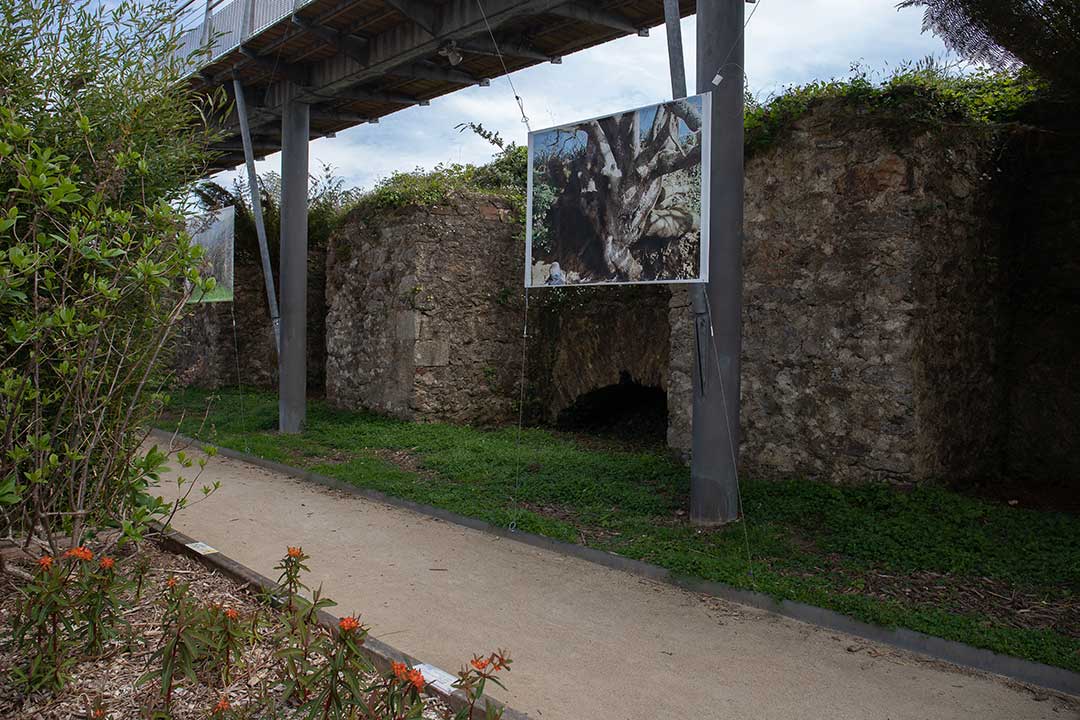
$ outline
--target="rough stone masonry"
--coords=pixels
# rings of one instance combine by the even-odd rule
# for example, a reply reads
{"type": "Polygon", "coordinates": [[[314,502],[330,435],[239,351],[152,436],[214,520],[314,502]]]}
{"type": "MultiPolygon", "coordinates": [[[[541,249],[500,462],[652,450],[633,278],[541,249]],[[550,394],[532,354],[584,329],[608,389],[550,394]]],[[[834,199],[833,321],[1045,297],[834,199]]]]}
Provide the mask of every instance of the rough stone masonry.
{"type": "MultiPolygon", "coordinates": [[[[987,445],[995,435],[992,305],[1000,284],[993,258],[998,240],[987,218],[988,184],[982,180],[986,161],[979,138],[963,134],[897,134],[840,106],[820,108],[801,120],[785,141],[747,162],[742,457],[746,469],[850,479],[923,478],[988,465],[987,445]]],[[[519,372],[521,241],[506,208],[489,198],[460,198],[440,208],[409,208],[372,220],[351,219],[339,230],[328,259],[327,398],[338,406],[371,408],[405,418],[479,423],[513,420],[519,372]]],[[[649,288],[634,293],[599,290],[535,290],[527,397],[549,421],[587,391],[618,382],[621,376],[668,391],[669,445],[685,457],[689,447],[693,339],[686,291],[649,288]],[[562,292],[577,295],[563,304],[537,295],[562,292]]]]}
{"type": "MultiPolygon", "coordinates": [[[[984,180],[988,162],[981,130],[944,133],[906,132],[858,117],[849,105],[824,105],[800,120],[783,142],[747,161],[744,260],[742,463],[746,470],[822,476],[838,480],[915,479],[988,471],[993,463],[989,450],[998,434],[994,384],[995,304],[1001,286],[995,258],[1002,238],[989,219],[990,187],[984,180]]],[[[685,452],[690,447],[690,366],[693,342],[686,292],[672,296],[672,360],[669,383],[670,445],[685,452]]]]}
{"type": "Polygon", "coordinates": [[[368,408],[406,419],[443,420],[481,424],[503,422],[514,416],[520,361],[520,316],[516,310],[523,254],[508,204],[497,199],[460,197],[439,207],[406,209],[373,217],[362,213],[348,218],[335,234],[327,259],[327,399],[339,407],[368,408]]]}
{"type": "MultiPolygon", "coordinates": [[[[996,177],[1001,144],[990,128],[926,126],[866,114],[848,102],[828,102],[815,107],[773,146],[748,158],[746,170],[741,461],[744,471],[858,481],[972,477],[1033,467],[1074,478],[1080,470],[1074,445],[1080,393],[1074,360],[1080,339],[1067,325],[1075,316],[1076,219],[1064,209],[1080,174],[1009,171],[1027,179],[1021,191],[996,177]],[[1036,351],[1032,338],[1053,338],[1054,353],[1036,351]]],[[[497,198],[461,195],[438,207],[412,207],[379,213],[358,210],[337,229],[326,256],[326,398],[340,408],[366,408],[413,420],[496,424],[516,421],[521,375],[523,241],[509,204],[497,198]]],[[[690,444],[692,330],[686,290],[654,288],[536,289],[531,294],[525,402],[531,418],[552,421],[585,393],[628,379],[667,391],[669,447],[686,460],[690,444]]],[[[1036,160],[1076,151],[1076,142],[1044,136],[1034,154],[1036,160]]],[[[237,298],[249,280],[237,259],[237,298]]],[[[188,368],[208,364],[186,357],[188,368]]]]}

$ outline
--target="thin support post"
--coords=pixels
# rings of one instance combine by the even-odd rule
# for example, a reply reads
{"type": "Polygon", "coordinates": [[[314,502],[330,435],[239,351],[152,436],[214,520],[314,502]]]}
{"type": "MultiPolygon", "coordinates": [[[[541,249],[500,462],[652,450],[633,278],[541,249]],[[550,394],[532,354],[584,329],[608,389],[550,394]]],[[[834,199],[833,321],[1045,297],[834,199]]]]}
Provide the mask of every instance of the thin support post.
{"type": "Polygon", "coordinates": [[[306,351],[308,203],[307,198],[309,123],[309,106],[296,100],[298,89],[289,82],[282,117],[282,134],[280,234],[281,324],[281,349],[279,355],[279,428],[282,433],[297,433],[303,429],[306,409],[306,351]]]}
{"type": "Polygon", "coordinates": [[[279,355],[281,351],[280,330],[280,320],[276,294],[261,203],[261,194],[258,181],[243,86],[238,78],[234,78],[233,82],[235,101],[238,114],[245,160],[252,212],[256,229],[269,311],[275,342],[275,348],[279,355]]]}
{"type": "Polygon", "coordinates": [[[742,307],[743,178],[743,46],[744,0],[697,0],[697,91],[712,91],[711,182],[709,204],[710,249],[709,254],[709,281],[704,291],[692,296],[698,351],[694,365],[690,520],[697,525],[719,525],[738,519],[740,512],[737,471],[739,442],[740,370],[742,307]]]}

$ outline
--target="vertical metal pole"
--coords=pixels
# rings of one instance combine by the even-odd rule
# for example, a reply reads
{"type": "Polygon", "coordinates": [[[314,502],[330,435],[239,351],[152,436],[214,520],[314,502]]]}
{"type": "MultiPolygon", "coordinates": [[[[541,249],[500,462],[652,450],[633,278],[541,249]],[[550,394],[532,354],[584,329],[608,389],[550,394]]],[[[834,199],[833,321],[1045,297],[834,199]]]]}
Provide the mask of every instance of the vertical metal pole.
{"type": "Polygon", "coordinates": [[[743,213],[743,44],[744,0],[697,0],[697,91],[713,91],[711,163],[709,285],[693,299],[698,343],[698,360],[694,368],[694,381],[690,519],[697,525],[718,525],[737,519],[740,513],[737,474],[739,436],[743,213]],[[718,74],[723,78],[713,87],[718,74]]]}
{"type": "Polygon", "coordinates": [[[252,211],[257,234],[269,310],[275,341],[275,347],[280,357],[281,349],[279,312],[270,259],[261,203],[261,197],[256,170],[243,86],[238,78],[234,78],[233,83],[235,100],[240,126],[245,159],[252,211]]]}
{"type": "Polygon", "coordinates": [[[279,355],[279,430],[284,433],[300,433],[304,425],[306,406],[306,342],[308,169],[309,105],[295,100],[297,88],[289,82],[286,89],[287,98],[283,106],[282,127],[281,194],[280,223],[281,227],[279,271],[282,301],[281,328],[281,347],[279,355]]]}

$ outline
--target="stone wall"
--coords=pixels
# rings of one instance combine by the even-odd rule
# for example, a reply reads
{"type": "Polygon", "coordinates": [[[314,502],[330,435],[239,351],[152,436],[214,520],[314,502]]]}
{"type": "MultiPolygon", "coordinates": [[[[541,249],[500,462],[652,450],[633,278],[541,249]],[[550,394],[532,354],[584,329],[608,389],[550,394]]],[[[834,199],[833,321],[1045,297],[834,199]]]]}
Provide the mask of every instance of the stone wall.
{"type": "MultiPolygon", "coordinates": [[[[895,125],[868,120],[846,105],[826,105],[801,118],[782,142],[746,161],[741,459],[746,471],[770,474],[794,473],[842,480],[917,479],[957,472],[977,472],[993,464],[994,439],[1000,436],[994,369],[994,304],[1000,285],[994,261],[999,239],[986,217],[989,189],[983,180],[988,158],[983,132],[957,130],[946,135],[899,131],[895,125]]],[[[669,369],[669,444],[685,457],[690,447],[692,328],[685,290],[674,293],[671,304],[672,360],[669,369]]]]}
{"type": "MultiPolygon", "coordinates": [[[[1080,422],[1080,243],[1075,198],[1080,195],[1080,144],[1073,134],[955,126],[943,132],[900,119],[868,115],[846,102],[816,106],[771,147],[746,160],[741,456],[744,472],[762,475],[798,474],[842,481],[900,481],[1015,476],[1075,478],[1079,470],[1076,427],[1080,422]],[[1002,147],[1012,147],[1010,164],[1002,166],[1002,147]]],[[[326,255],[325,345],[317,331],[310,334],[312,373],[320,372],[318,353],[325,352],[326,398],[338,407],[371,409],[404,418],[485,424],[516,422],[521,368],[522,242],[508,204],[493,198],[461,195],[438,207],[352,213],[337,230],[326,255]]],[[[685,460],[689,455],[694,344],[686,289],[655,287],[537,289],[531,293],[526,399],[530,420],[551,423],[584,394],[626,380],[667,391],[668,445],[685,460]]],[[[229,307],[204,306],[189,320],[180,352],[182,377],[211,385],[231,383],[235,373],[229,307]]],[[[256,258],[237,255],[236,309],[245,382],[273,384],[276,375],[256,258]]]]}
{"type": "Polygon", "coordinates": [[[243,384],[269,388],[275,386],[277,375],[276,354],[260,265],[237,250],[234,265],[234,302],[201,303],[194,306],[178,327],[173,362],[178,381],[183,385],[214,389],[225,386],[236,386],[239,377],[243,384]],[[234,316],[236,325],[235,337],[233,327],[234,316]]]}
{"type": "Polygon", "coordinates": [[[327,260],[327,400],[338,407],[371,409],[403,418],[431,421],[440,420],[481,424],[506,422],[516,418],[516,389],[520,375],[520,285],[523,252],[517,224],[513,222],[509,205],[494,198],[458,197],[435,208],[412,207],[376,216],[363,211],[353,213],[334,234],[327,260]]]}
{"type": "Polygon", "coordinates": [[[619,384],[627,379],[640,385],[667,390],[670,339],[667,312],[670,291],[664,286],[636,287],[601,286],[593,288],[539,288],[531,291],[528,400],[532,408],[530,420],[552,423],[580,397],[593,390],[619,384]]]}
{"type": "MultiPolygon", "coordinates": [[[[487,424],[516,421],[520,387],[523,292],[520,285],[523,262],[520,226],[513,222],[509,205],[495,198],[458,196],[440,207],[414,207],[377,215],[364,211],[352,214],[336,232],[328,255],[327,316],[327,399],[338,407],[370,409],[407,419],[487,424]]],[[[586,289],[538,289],[531,293],[527,401],[530,420],[551,423],[581,395],[598,388],[617,384],[626,377],[645,386],[665,387],[669,343],[666,312],[667,289],[605,287],[586,289]]]]}

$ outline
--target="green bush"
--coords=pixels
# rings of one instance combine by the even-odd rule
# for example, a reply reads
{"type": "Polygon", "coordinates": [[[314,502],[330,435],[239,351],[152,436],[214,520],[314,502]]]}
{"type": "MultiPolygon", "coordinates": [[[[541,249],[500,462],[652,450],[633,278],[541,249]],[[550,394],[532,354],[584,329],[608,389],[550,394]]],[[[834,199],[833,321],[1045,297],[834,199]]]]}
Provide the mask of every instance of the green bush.
{"type": "Polygon", "coordinates": [[[173,18],[167,2],[123,3],[110,12],[71,0],[0,0],[0,371],[0,534],[44,537],[56,554],[60,535],[75,546],[90,529],[113,525],[134,532],[155,509],[144,490],[165,460],[160,452],[141,453],[145,424],[158,405],[163,347],[191,292],[213,290],[213,280],[198,277],[199,249],[191,244],[178,209],[190,185],[206,168],[211,135],[204,118],[220,109],[221,97],[197,98],[182,81],[181,63],[172,59],[177,39],[169,30],[173,18]]]}

